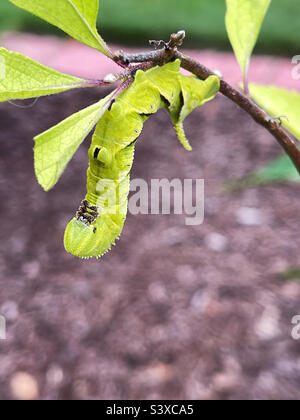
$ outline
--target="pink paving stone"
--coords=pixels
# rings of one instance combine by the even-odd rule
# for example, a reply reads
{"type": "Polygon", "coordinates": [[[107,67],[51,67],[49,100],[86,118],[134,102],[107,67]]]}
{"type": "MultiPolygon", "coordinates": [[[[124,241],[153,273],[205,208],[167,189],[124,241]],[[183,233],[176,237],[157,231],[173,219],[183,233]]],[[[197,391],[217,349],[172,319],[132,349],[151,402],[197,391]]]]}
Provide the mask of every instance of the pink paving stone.
{"type": "MultiPolygon", "coordinates": [[[[106,74],[119,71],[119,67],[114,63],[102,54],[71,39],[61,39],[51,36],[42,36],[18,33],[8,33],[2,36],[1,45],[10,50],[17,51],[57,70],[85,78],[103,78],[106,74]]],[[[289,59],[266,56],[253,56],[250,74],[250,81],[265,84],[271,84],[295,90],[300,91],[300,80],[294,80],[291,73],[294,66],[289,59]]],[[[212,69],[216,69],[221,71],[225,79],[234,85],[238,85],[241,79],[239,68],[233,54],[208,50],[201,51],[195,50],[185,50],[185,52],[212,69]]],[[[122,49],[121,47],[113,46],[113,50],[122,49]]],[[[125,47],[123,49],[130,52],[132,49],[125,47]]],[[[139,48],[133,51],[139,51],[139,48]]]]}

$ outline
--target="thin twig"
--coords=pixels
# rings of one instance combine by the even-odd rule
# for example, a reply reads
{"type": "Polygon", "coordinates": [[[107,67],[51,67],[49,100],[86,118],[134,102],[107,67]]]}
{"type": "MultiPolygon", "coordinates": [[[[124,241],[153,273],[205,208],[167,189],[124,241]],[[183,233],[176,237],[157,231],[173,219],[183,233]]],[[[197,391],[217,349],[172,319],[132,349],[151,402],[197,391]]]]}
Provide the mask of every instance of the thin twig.
{"type": "MultiPolygon", "coordinates": [[[[179,31],[178,33],[172,34],[168,43],[165,43],[164,48],[151,51],[134,54],[128,54],[122,51],[115,52],[113,59],[117,64],[123,65],[127,65],[134,63],[139,63],[152,62],[156,65],[162,65],[172,60],[175,55],[177,51],[177,47],[181,46],[185,37],[185,31],[179,31]]],[[[151,44],[155,41],[150,41],[151,44]]],[[[161,43],[161,41],[158,42],[161,43]]]]}
{"type": "MultiPolygon", "coordinates": [[[[271,117],[248,96],[240,91],[236,89],[223,79],[221,79],[220,92],[244,110],[259,124],[264,127],[272,134],[288,155],[294,164],[300,175],[300,152],[294,139],[286,132],[278,121],[271,117]]],[[[142,63],[151,62],[155,65],[162,65],[176,58],[180,59],[182,68],[192,73],[203,80],[216,73],[192,58],[178,51],[178,47],[181,46],[185,35],[185,31],[181,31],[176,34],[172,34],[169,42],[165,44],[164,48],[157,50],[143,53],[133,54],[127,54],[121,51],[117,52],[112,59],[122,65],[128,65],[132,63],[142,63]]]]}

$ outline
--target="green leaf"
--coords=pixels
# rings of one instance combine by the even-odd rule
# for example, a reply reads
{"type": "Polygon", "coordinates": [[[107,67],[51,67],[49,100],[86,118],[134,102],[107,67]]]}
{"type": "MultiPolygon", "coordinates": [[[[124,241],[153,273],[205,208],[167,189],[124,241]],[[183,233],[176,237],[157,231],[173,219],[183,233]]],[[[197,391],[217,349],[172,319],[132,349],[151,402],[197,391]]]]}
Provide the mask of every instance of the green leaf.
{"type": "Polygon", "coordinates": [[[282,125],[300,140],[300,120],[299,116],[300,112],[300,94],[294,91],[290,91],[285,89],[272,86],[263,86],[252,84],[250,86],[250,92],[254,100],[262,107],[273,117],[281,117],[282,125]]]}
{"type": "Polygon", "coordinates": [[[226,22],[226,26],[229,38],[239,64],[245,79],[247,78],[251,56],[254,48],[265,16],[271,1],[272,0],[226,0],[227,7],[226,22]]]}
{"type": "Polygon", "coordinates": [[[280,274],[280,277],[282,281],[295,281],[300,280],[300,267],[294,266],[296,267],[291,267],[284,271],[280,274]]]}
{"type": "Polygon", "coordinates": [[[104,41],[97,32],[96,24],[99,6],[99,0],[9,0],[14,4],[19,7],[26,10],[63,30],[65,32],[77,40],[91,47],[100,51],[106,55],[110,56],[111,52],[104,41]]]}
{"type": "Polygon", "coordinates": [[[260,169],[252,173],[241,178],[235,179],[225,182],[225,186],[226,190],[231,191],[242,190],[247,188],[251,188],[259,186],[279,183],[286,182],[300,182],[300,178],[299,174],[294,165],[290,159],[286,154],[277,158],[266,165],[260,169]]]}
{"type": "Polygon", "coordinates": [[[35,138],[34,158],[35,162],[35,170],[38,181],[43,188],[47,191],[51,189],[57,182],[71,159],[83,141],[99,120],[106,110],[109,105],[112,94],[97,103],[74,114],[68,118],[35,138]]]}
{"type": "Polygon", "coordinates": [[[2,69],[0,76],[0,102],[18,99],[25,99],[53,94],[84,86],[87,81],[72,76],[66,75],[44,66],[27,57],[15,52],[10,52],[3,48],[0,48],[0,59],[2,63],[2,69]]]}

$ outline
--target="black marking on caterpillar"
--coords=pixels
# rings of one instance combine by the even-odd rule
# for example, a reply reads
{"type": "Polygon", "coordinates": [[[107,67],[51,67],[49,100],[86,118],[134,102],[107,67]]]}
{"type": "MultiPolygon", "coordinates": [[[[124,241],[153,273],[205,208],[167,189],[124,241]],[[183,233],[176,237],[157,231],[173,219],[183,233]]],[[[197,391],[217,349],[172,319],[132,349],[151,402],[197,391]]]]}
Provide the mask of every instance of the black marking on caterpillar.
{"type": "Polygon", "coordinates": [[[162,95],[160,95],[162,102],[168,107],[172,106],[171,105],[168,99],[166,98],[162,95]]]}
{"type": "Polygon", "coordinates": [[[109,111],[111,111],[112,107],[116,101],[116,99],[113,99],[110,104],[108,110],[109,111]]]}
{"type": "Polygon", "coordinates": [[[184,96],[181,90],[180,94],[180,98],[181,108],[183,107],[185,103],[184,96]]]}
{"type": "Polygon", "coordinates": [[[138,139],[133,140],[130,144],[129,144],[125,147],[128,148],[135,144],[136,144],[138,139]]]}
{"type": "Polygon", "coordinates": [[[80,221],[88,225],[89,225],[96,221],[96,220],[99,216],[98,208],[95,206],[91,206],[87,200],[83,200],[76,214],[76,218],[80,221]]]}
{"type": "Polygon", "coordinates": [[[138,68],[131,71],[131,77],[134,78],[138,70],[141,70],[138,68]]]}
{"type": "Polygon", "coordinates": [[[96,149],[95,147],[94,155],[94,159],[97,159],[101,149],[97,147],[96,149]]]}

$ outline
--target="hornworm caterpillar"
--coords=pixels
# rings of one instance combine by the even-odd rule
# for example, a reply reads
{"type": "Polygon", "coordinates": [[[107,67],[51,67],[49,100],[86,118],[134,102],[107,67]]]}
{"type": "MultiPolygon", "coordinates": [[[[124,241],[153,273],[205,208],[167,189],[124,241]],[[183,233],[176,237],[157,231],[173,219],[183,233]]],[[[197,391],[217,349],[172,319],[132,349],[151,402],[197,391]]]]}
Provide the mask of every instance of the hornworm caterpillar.
{"type": "Polygon", "coordinates": [[[137,71],[134,82],[112,102],[98,123],[94,134],[89,152],[89,166],[87,176],[87,194],[78,211],[76,217],[72,219],[66,228],[64,242],[66,250],[75,256],[82,258],[100,257],[109,250],[121,234],[127,214],[128,198],[130,187],[129,175],[133,164],[135,144],[142,130],[144,122],[161,108],[166,108],[169,112],[180,141],[186,149],[191,150],[183,129],[183,120],[197,107],[214,98],[219,89],[220,82],[217,76],[210,76],[206,81],[202,81],[193,76],[185,76],[180,73],[180,61],[176,60],[161,67],[155,67],[145,72],[141,70],[137,71]]]}

